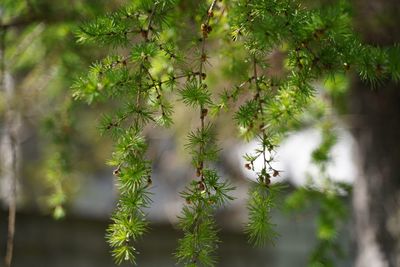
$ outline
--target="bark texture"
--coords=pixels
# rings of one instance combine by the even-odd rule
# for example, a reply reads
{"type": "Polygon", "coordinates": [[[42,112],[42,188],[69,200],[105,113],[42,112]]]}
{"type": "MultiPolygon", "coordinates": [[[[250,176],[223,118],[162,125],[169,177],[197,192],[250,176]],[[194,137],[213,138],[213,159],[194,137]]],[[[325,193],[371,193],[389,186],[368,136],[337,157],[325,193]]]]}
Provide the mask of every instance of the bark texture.
{"type": "MultiPolygon", "coordinates": [[[[386,83],[374,89],[358,80],[354,80],[350,100],[350,109],[357,119],[356,123],[353,127],[353,132],[357,140],[360,154],[360,176],[355,180],[353,201],[356,223],[356,236],[358,251],[356,262],[356,267],[389,267],[400,266],[400,116],[400,84],[386,83]]],[[[389,46],[400,42],[400,2],[396,0],[382,0],[378,1],[362,0],[354,0],[356,16],[356,26],[361,33],[365,42],[381,46],[389,46]]]]}

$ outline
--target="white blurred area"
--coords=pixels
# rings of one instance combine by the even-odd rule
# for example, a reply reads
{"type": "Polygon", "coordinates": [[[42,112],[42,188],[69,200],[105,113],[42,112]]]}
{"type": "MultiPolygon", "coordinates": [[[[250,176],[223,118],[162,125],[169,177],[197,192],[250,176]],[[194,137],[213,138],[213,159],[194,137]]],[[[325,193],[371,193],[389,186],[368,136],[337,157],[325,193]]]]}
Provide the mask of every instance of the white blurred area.
{"type": "MultiPolygon", "coordinates": [[[[271,183],[281,182],[285,181],[290,183],[297,187],[301,186],[312,185],[315,189],[322,189],[324,180],[321,176],[328,177],[333,181],[351,185],[357,175],[355,141],[351,134],[344,128],[337,129],[337,142],[332,149],[330,153],[330,160],[327,165],[326,174],[322,174],[318,166],[312,163],[311,154],[318,147],[322,140],[322,135],[319,129],[313,128],[309,128],[289,135],[281,144],[274,155],[274,161],[270,163],[274,169],[281,171],[279,176],[271,179],[271,183]]],[[[259,146],[259,142],[253,141],[238,148],[238,159],[243,167],[246,162],[242,155],[254,152],[259,146]]],[[[257,177],[256,173],[262,169],[263,163],[262,156],[254,162],[255,173],[254,171],[245,168],[241,168],[244,176],[255,181],[257,177]]]]}

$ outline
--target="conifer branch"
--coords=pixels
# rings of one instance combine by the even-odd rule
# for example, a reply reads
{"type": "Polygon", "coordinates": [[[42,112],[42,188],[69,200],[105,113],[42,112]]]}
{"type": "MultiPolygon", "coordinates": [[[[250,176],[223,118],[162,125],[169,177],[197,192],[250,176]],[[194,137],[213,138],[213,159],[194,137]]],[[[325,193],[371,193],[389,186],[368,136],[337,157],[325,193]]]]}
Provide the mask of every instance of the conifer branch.
{"type": "Polygon", "coordinates": [[[196,80],[189,80],[186,85],[185,89],[181,91],[184,103],[200,108],[200,126],[196,131],[189,134],[189,140],[187,147],[193,156],[193,163],[196,169],[196,176],[201,179],[192,181],[190,186],[182,194],[186,201],[180,220],[180,225],[184,232],[184,236],[179,242],[179,246],[175,256],[187,266],[215,266],[214,251],[219,241],[217,235],[213,214],[215,208],[224,204],[228,200],[232,200],[228,192],[234,189],[226,182],[219,182],[220,178],[215,170],[206,168],[206,161],[215,160],[218,151],[215,147],[213,132],[211,124],[206,125],[205,121],[208,111],[208,107],[211,103],[210,94],[205,83],[203,81],[207,75],[204,72],[204,63],[207,59],[205,42],[211,30],[210,21],[213,15],[213,11],[216,1],[213,1],[208,10],[205,22],[201,25],[202,37],[200,62],[199,73],[196,80]]]}
{"type": "Polygon", "coordinates": [[[125,104],[111,115],[104,116],[101,128],[110,131],[116,141],[115,151],[109,163],[116,167],[114,171],[121,194],[107,236],[117,263],[127,260],[134,261],[136,252],[133,245],[147,228],[143,209],[150,204],[148,189],[151,184],[151,164],[145,159],[146,143],[141,133],[146,124],[154,122],[167,127],[172,121],[171,114],[173,105],[166,100],[167,87],[173,88],[176,84],[179,90],[171,90],[171,94],[177,94],[180,101],[199,112],[199,126],[188,135],[187,149],[192,158],[192,163],[196,171],[196,176],[181,194],[186,203],[179,218],[179,226],[183,231],[183,237],[180,241],[175,257],[186,266],[215,266],[214,252],[219,243],[213,213],[231,199],[229,192],[234,188],[222,180],[217,172],[209,167],[218,156],[213,126],[207,119],[209,109],[216,114],[231,103],[239,106],[234,118],[245,139],[259,138],[261,144],[253,153],[244,155],[247,162],[245,167],[255,172],[258,178],[250,190],[248,203],[249,221],[245,229],[252,244],[261,245],[276,238],[270,214],[280,187],[270,184],[271,179],[279,175],[279,171],[272,166],[278,141],[298,122],[299,117],[307,108],[314,95],[313,82],[326,76],[355,70],[365,79],[375,84],[387,77],[400,80],[400,69],[399,48],[384,50],[362,45],[352,31],[346,14],[341,7],[325,13],[318,10],[308,10],[299,5],[299,1],[288,0],[276,1],[262,0],[258,1],[236,0],[224,3],[223,11],[218,10],[216,0],[203,9],[207,12],[201,25],[201,40],[196,49],[199,55],[194,67],[182,66],[184,54],[180,52],[187,48],[187,43],[170,40],[171,32],[179,33],[183,24],[172,10],[179,10],[179,5],[173,0],[159,1],[139,1],[123,9],[83,26],[78,36],[80,41],[118,47],[132,46],[130,55],[108,57],[92,66],[88,75],[79,79],[74,86],[74,97],[91,103],[95,101],[108,101],[111,97],[125,104]],[[225,23],[224,13],[228,21],[216,30],[221,35],[229,26],[234,43],[226,42],[221,50],[231,56],[233,49],[245,57],[231,62],[232,73],[240,73],[242,82],[229,91],[223,92],[219,104],[214,105],[212,100],[213,90],[209,89],[205,67],[208,58],[207,41],[212,29],[211,24],[225,23]],[[283,44],[286,48],[282,78],[278,80],[262,74],[268,55],[283,44]],[[127,36],[130,32],[142,35],[137,43],[132,44],[127,36]],[[169,61],[168,71],[158,69],[157,63],[169,61]],[[255,170],[254,163],[261,158],[263,162],[261,170],[255,170]],[[243,78],[243,74],[251,77],[243,78]]]}

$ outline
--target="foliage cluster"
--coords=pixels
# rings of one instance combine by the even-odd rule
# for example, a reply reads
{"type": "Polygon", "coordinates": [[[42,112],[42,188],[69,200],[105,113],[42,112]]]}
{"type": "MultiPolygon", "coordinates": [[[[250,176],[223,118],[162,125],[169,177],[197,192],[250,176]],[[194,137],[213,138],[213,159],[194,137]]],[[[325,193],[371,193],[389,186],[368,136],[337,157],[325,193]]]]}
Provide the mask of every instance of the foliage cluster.
{"type": "MultiPolygon", "coordinates": [[[[180,101],[198,113],[197,127],[188,134],[187,149],[192,158],[195,176],[181,196],[187,201],[181,213],[179,226],[184,232],[175,257],[186,266],[216,266],[214,253],[219,241],[213,213],[231,199],[229,192],[234,188],[220,177],[211,164],[217,160],[218,152],[212,121],[224,110],[235,110],[234,120],[244,140],[257,139],[260,143],[258,150],[244,156],[247,162],[245,167],[256,172],[258,177],[249,194],[249,221],[246,227],[250,242],[260,245],[275,238],[270,212],[278,189],[270,183],[281,172],[272,167],[276,148],[281,138],[296,126],[303,113],[313,102],[316,91],[313,84],[319,80],[355,72],[373,85],[387,78],[400,80],[399,47],[382,49],[362,44],[351,27],[350,6],[344,1],[319,9],[309,9],[300,5],[300,1],[286,0],[265,0],[203,1],[196,3],[174,0],[139,0],[128,4],[117,11],[84,24],[76,34],[80,43],[111,47],[111,55],[93,64],[88,73],[77,80],[73,87],[75,99],[91,102],[118,102],[119,109],[102,117],[100,128],[102,132],[109,133],[115,140],[115,150],[109,163],[115,167],[114,174],[118,179],[120,197],[107,234],[116,262],[126,260],[135,261],[136,253],[133,245],[147,230],[145,210],[152,200],[148,190],[151,185],[151,164],[146,158],[146,143],[142,132],[148,123],[168,127],[173,124],[172,116],[175,102],[180,101]],[[220,75],[219,79],[230,80],[233,85],[219,96],[212,81],[213,73],[220,75]],[[279,72],[272,73],[272,56],[276,53],[283,55],[279,72]],[[254,168],[254,161],[261,157],[264,163],[260,171],[254,168]],[[223,62],[212,61],[219,56],[223,62]]],[[[316,162],[324,162],[335,139],[327,135],[320,147],[313,155],[316,162]]],[[[321,233],[323,239],[330,240],[329,233],[321,233]]],[[[325,202],[329,211],[331,201],[325,202]]]]}

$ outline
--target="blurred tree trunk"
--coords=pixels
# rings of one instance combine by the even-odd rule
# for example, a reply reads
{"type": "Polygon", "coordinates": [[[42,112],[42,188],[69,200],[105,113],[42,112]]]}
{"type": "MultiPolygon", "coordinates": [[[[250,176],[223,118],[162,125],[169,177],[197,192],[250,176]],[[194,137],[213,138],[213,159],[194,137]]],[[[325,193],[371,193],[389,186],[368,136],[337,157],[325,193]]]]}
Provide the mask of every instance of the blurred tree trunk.
{"type": "Polygon", "coordinates": [[[5,38],[6,30],[2,30],[0,33],[0,92],[4,102],[4,120],[0,121],[1,134],[0,135],[0,191],[0,199],[3,198],[8,205],[9,214],[8,219],[8,225],[6,251],[5,258],[5,267],[10,267],[12,261],[15,227],[17,188],[17,182],[19,154],[20,146],[18,142],[18,134],[20,127],[20,114],[16,106],[16,94],[11,75],[8,75],[6,67],[5,56],[6,47],[5,46],[5,38]]]}
{"type": "MultiPolygon", "coordinates": [[[[354,80],[350,101],[350,110],[352,114],[356,115],[357,121],[353,132],[358,142],[360,154],[360,176],[355,180],[353,201],[356,223],[356,234],[358,253],[355,266],[364,267],[400,266],[400,131],[400,84],[388,83],[380,85],[375,89],[369,89],[369,85],[363,83],[359,80],[354,80]]],[[[400,43],[400,4],[399,0],[382,0],[378,1],[362,0],[354,0],[356,16],[356,26],[361,33],[365,42],[381,46],[390,46],[396,43],[400,43]]]]}

